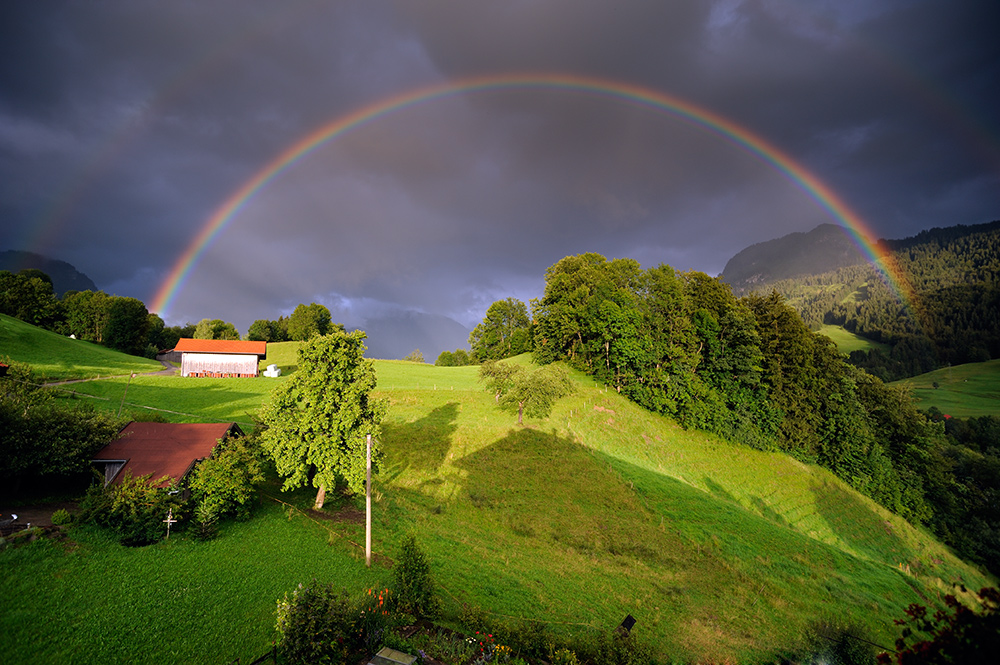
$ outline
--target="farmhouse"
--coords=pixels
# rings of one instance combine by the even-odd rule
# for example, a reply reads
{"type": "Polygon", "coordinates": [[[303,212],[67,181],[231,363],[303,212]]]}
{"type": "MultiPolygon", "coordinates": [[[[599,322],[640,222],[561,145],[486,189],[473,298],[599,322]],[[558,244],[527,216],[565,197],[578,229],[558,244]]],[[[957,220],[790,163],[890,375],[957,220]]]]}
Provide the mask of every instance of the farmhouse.
{"type": "Polygon", "coordinates": [[[173,351],[181,353],[181,374],[185,377],[258,377],[259,361],[266,358],[266,342],[230,340],[208,340],[181,338],[173,351]]]}
{"type": "Polygon", "coordinates": [[[158,485],[165,488],[174,481],[182,481],[198,461],[209,457],[218,441],[230,436],[242,436],[243,432],[236,423],[209,423],[205,424],[132,422],[121,430],[119,437],[96,454],[93,463],[99,467],[103,467],[105,484],[118,483],[129,472],[134,478],[151,474],[153,482],[166,475],[170,478],[158,485]]]}

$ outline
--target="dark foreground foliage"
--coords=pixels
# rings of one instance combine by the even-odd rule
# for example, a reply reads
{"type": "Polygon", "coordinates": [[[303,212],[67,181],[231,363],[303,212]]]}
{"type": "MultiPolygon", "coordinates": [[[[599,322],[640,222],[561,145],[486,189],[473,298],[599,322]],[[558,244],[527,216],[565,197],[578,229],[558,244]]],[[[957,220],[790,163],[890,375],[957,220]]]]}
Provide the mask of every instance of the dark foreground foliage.
{"type": "Polygon", "coordinates": [[[926,607],[916,604],[910,605],[906,612],[907,618],[894,622],[905,627],[901,637],[897,641],[895,659],[888,653],[879,654],[878,662],[882,664],[915,665],[961,664],[974,665],[982,663],[995,663],[1000,650],[1000,592],[996,588],[983,588],[978,595],[983,608],[977,612],[964,605],[953,596],[946,596],[945,602],[951,613],[940,610],[931,615],[926,607]]]}

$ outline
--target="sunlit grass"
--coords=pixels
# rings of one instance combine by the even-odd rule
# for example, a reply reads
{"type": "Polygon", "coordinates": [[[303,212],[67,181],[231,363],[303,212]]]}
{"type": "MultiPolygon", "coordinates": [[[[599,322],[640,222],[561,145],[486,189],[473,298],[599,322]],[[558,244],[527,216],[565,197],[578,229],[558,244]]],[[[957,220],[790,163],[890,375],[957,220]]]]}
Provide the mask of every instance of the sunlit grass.
{"type": "MultiPolygon", "coordinates": [[[[957,583],[975,589],[992,582],[924,533],[858,495],[823,469],[693,432],[647,412],[579,373],[571,373],[577,391],[559,402],[550,417],[516,425],[516,415],[500,411],[476,379],[477,367],[448,368],[398,361],[377,361],[378,394],[391,402],[381,441],[387,462],[376,480],[373,550],[391,559],[402,536],[414,532],[427,552],[444,601],[445,620],[453,623],[464,603],[496,616],[541,620],[562,636],[612,629],[629,612],[638,619],[637,634],[665,657],[682,660],[757,662],[802,648],[810,626],[819,621],[862,627],[868,637],[890,646],[897,635],[893,622],[911,602],[934,603],[957,583]]],[[[44,644],[41,659],[20,647],[9,661],[231,662],[237,656],[249,661],[267,649],[273,636],[274,602],[311,576],[352,588],[389,579],[384,557],[368,573],[358,561],[363,526],[310,522],[269,503],[251,523],[228,525],[219,541],[201,544],[179,537],[166,544],[131,551],[88,530],[70,532],[78,547],[43,543],[0,553],[5,569],[31,572],[0,581],[2,597],[18,599],[0,614],[0,635],[16,644],[44,644]]],[[[285,379],[184,379],[180,377],[136,377],[125,400],[191,415],[166,414],[170,420],[242,421],[285,379]]],[[[117,379],[76,385],[106,398],[105,408],[116,408],[128,382],[117,379]]],[[[304,489],[287,500],[305,507],[311,492],[304,489]]]]}
{"type": "Polygon", "coordinates": [[[847,330],[840,326],[828,325],[823,325],[818,332],[830,339],[835,343],[840,353],[847,355],[856,350],[866,351],[870,349],[878,349],[888,355],[891,349],[888,345],[870,340],[855,334],[847,330]]]}
{"type": "Polygon", "coordinates": [[[945,414],[959,417],[1000,416],[1000,360],[992,360],[987,362],[966,364],[944,368],[910,378],[895,382],[894,385],[903,385],[911,390],[917,404],[922,409],[936,407],[945,414]]]}
{"type": "Polygon", "coordinates": [[[132,372],[149,372],[162,370],[163,366],[157,361],[128,355],[85,341],[72,339],[41,329],[5,315],[0,315],[0,357],[8,356],[13,360],[30,364],[39,379],[50,381],[116,375],[126,375],[132,372]]]}

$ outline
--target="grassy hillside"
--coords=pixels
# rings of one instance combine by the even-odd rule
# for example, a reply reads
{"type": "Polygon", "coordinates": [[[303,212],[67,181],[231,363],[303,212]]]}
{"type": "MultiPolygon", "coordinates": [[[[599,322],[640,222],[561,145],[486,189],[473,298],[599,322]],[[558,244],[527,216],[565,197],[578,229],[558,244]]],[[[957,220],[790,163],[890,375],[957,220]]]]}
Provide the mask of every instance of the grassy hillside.
{"type": "MultiPolygon", "coordinates": [[[[991,582],[923,533],[854,492],[823,469],[687,431],[574,373],[577,392],[559,403],[550,418],[516,426],[516,416],[498,411],[490,395],[478,387],[475,367],[446,368],[396,361],[378,361],[379,392],[392,403],[382,439],[387,463],[377,479],[373,548],[391,558],[404,534],[415,533],[428,554],[449,616],[457,616],[463,603],[502,616],[541,620],[559,635],[609,630],[629,612],[638,619],[637,634],[670,660],[759,662],[806,647],[806,635],[818,622],[850,627],[887,646],[897,637],[893,622],[911,602],[936,603],[958,583],[974,589],[991,582]]],[[[274,602],[283,592],[316,576],[355,591],[390,579],[383,558],[368,572],[359,558],[364,525],[312,521],[269,500],[251,523],[228,525],[218,541],[199,543],[180,538],[148,548],[126,549],[84,529],[73,533],[73,548],[46,542],[0,553],[3,565],[33,574],[2,577],[0,595],[19,600],[0,613],[1,640],[14,663],[36,659],[81,662],[120,659],[135,662],[228,662],[260,656],[273,638],[274,602]]],[[[129,389],[127,400],[192,415],[166,414],[172,419],[241,420],[281,379],[185,379],[178,377],[137,377],[129,389]]],[[[78,389],[102,393],[116,407],[125,379],[77,384],[78,389]]],[[[305,508],[310,492],[283,495],[271,487],[269,495],[305,508]]]]}
{"type": "Polygon", "coordinates": [[[849,355],[852,351],[861,350],[866,350],[876,348],[881,350],[887,354],[890,352],[890,347],[859,336],[839,326],[829,325],[824,325],[817,331],[832,340],[842,354],[849,355]]]}
{"type": "Polygon", "coordinates": [[[0,315],[0,356],[8,356],[14,360],[30,363],[37,374],[45,380],[73,379],[126,374],[133,372],[150,372],[164,369],[159,362],[125,354],[85,341],[71,339],[36,327],[5,315],[0,315]]]}
{"type": "Polygon", "coordinates": [[[987,362],[967,364],[944,368],[908,379],[901,380],[895,383],[910,388],[919,407],[925,409],[936,407],[945,414],[959,417],[1000,416],[1000,360],[992,360],[987,362]]]}

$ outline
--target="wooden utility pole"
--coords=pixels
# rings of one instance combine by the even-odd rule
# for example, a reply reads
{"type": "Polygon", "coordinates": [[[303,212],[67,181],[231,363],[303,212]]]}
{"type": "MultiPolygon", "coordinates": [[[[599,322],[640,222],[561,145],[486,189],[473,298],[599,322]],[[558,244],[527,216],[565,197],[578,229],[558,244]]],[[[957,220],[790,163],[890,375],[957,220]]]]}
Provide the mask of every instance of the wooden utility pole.
{"type": "Polygon", "coordinates": [[[366,434],[367,457],[366,482],[366,566],[371,567],[371,434],[366,434]]]}

